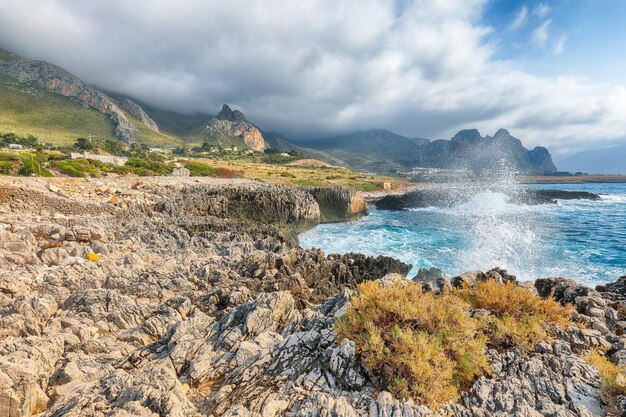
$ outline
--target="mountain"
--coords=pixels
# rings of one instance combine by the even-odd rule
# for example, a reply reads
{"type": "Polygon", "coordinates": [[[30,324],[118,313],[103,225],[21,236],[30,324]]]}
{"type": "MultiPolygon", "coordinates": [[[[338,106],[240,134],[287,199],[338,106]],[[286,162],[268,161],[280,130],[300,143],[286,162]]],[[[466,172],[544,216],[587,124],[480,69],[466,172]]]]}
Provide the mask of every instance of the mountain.
{"type": "Polygon", "coordinates": [[[567,157],[559,161],[559,167],[563,170],[574,172],[583,172],[595,174],[626,174],[626,144],[608,148],[581,152],[567,157]]]}
{"type": "Polygon", "coordinates": [[[233,111],[228,105],[224,104],[219,114],[208,122],[204,129],[205,136],[207,141],[223,146],[226,144],[242,141],[246,147],[256,151],[263,151],[267,145],[260,130],[256,126],[249,122],[243,114],[238,110],[233,111]]]}
{"type": "Polygon", "coordinates": [[[65,70],[55,65],[42,61],[27,59],[5,51],[0,51],[0,89],[3,99],[0,108],[0,129],[12,129],[10,121],[15,114],[19,120],[17,128],[29,130],[29,133],[42,135],[46,139],[56,140],[58,136],[86,136],[92,134],[110,136],[112,130],[115,137],[127,142],[141,141],[154,143],[171,142],[170,138],[158,132],[158,127],[137,104],[131,102],[120,104],[95,87],[89,85],[65,70]],[[106,117],[94,116],[93,111],[106,117]],[[64,126],[69,132],[63,130],[64,126]]]}
{"type": "Polygon", "coordinates": [[[200,113],[185,115],[160,109],[119,93],[105,92],[84,82],[58,66],[42,61],[27,59],[0,49],[0,132],[12,132],[24,135],[33,134],[45,142],[71,143],[80,136],[115,137],[126,142],[138,142],[163,145],[198,144],[203,143],[222,148],[236,146],[241,149],[263,151],[268,147],[298,151],[308,156],[363,172],[394,173],[420,167],[428,168],[465,169],[476,172],[510,170],[528,174],[539,174],[555,172],[556,168],[547,149],[540,147],[529,150],[524,147],[521,141],[502,128],[493,136],[482,137],[476,129],[459,131],[451,140],[431,140],[420,138],[410,138],[385,130],[370,130],[315,140],[296,142],[288,140],[279,134],[263,132],[240,111],[231,109],[226,103],[216,116],[200,113]]]}
{"type": "Polygon", "coordinates": [[[418,138],[409,138],[384,130],[372,130],[317,140],[311,140],[299,143],[300,145],[323,151],[341,159],[345,165],[352,169],[387,173],[396,170],[409,170],[415,167],[449,169],[465,169],[477,172],[487,172],[507,170],[528,174],[540,174],[556,172],[556,168],[547,149],[542,147],[537,147],[531,150],[526,149],[520,140],[514,137],[504,129],[498,130],[495,135],[482,137],[477,129],[461,130],[450,140],[430,140],[418,138]]]}

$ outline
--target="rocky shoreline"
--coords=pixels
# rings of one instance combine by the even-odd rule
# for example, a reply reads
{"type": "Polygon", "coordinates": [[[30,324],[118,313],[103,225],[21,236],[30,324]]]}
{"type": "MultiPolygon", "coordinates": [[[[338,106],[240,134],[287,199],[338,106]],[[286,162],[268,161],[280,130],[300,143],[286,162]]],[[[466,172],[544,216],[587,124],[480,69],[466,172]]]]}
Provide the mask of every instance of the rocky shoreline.
{"type": "MultiPolygon", "coordinates": [[[[299,248],[296,234],[322,221],[346,221],[366,214],[367,205],[360,194],[342,189],[288,188],[238,180],[198,180],[191,178],[123,178],[95,180],[0,178],[0,416],[261,416],[475,416],[510,415],[591,416],[626,410],[626,400],[617,398],[618,410],[610,409],[600,393],[599,371],[583,360],[582,353],[592,347],[606,347],[613,362],[626,364],[626,277],[594,290],[558,277],[520,284],[540,295],[575,304],[575,320],[586,324],[560,332],[555,342],[539,344],[535,351],[489,351],[494,375],[479,378],[461,400],[437,412],[379,391],[362,367],[352,341],[338,342],[333,325],[344,312],[357,284],[366,280],[404,278],[411,266],[391,258],[358,254],[326,255],[320,250],[299,248]]],[[[451,277],[423,272],[419,278],[432,291],[482,280],[515,281],[506,271],[497,269],[451,277]]]]}

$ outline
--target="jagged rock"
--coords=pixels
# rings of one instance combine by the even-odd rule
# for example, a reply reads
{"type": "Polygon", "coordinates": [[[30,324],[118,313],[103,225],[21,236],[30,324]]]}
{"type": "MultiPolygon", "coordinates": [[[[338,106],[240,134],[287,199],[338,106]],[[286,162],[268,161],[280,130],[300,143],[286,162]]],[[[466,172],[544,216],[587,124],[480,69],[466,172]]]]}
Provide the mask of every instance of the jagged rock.
{"type": "MultiPolygon", "coordinates": [[[[594,346],[606,346],[609,359],[620,364],[626,360],[622,296],[609,291],[599,292],[563,279],[537,280],[537,293],[575,304],[574,319],[588,325],[561,330],[551,344],[542,344],[533,352],[488,352],[494,368],[493,376],[480,378],[458,401],[437,412],[381,391],[363,366],[354,341],[337,339],[334,321],[345,313],[359,283],[370,279],[404,279],[411,267],[395,259],[351,253],[326,255],[319,249],[304,249],[285,237],[283,228],[296,230],[318,222],[323,201],[349,205],[351,195],[340,191],[317,201],[308,190],[247,183],[185,186],[183,179],[171,180],[166,187],[146,185],[143,192],[155,195],[149,202],[120,209],[95,202],[87,204],[54,194],[0,188],[0,204],[13,225],[0,231],[0,415],[26,416],[39,411],[42,416],[271,416],[455,416],[530,415],[585,416],[602,414],[598,372],[581,358],[582,351],[594,346]],[[85,253],[98,250],[107,254],[98,262],[84,261],[85,253]],[[19,264],[6,259],[11,256],[36,257],[34,264],[19,264]],[[42,208],[37,217],[29,214],[42,208]]],[[[478,280],[517,281],[503,269],[465,274],[456,280],[470,285],[478,280]]],[[[418,280],[438,291],[453,284],[438,272],[418,273],[418,280]]]]}
{"type": "Polygon", "coordinates": [[[260,130],[246,119],[244,115],[238,110],[233,111],[225,103],[222,110],[215,118],[211,119],[205,128],[205,135],[209,138],[216,140],[221,146],[230,146],[229,142],[233,139],[238,139],[243,140],[248,147],[256,151],[263,151],[267,145],[260,130]],[[224,139],[227,142],[221,143],[224,139]]]}
{"type": "Polygon", "coordinates": [[[128,99],[124,99],[122,103],[122,107],[132,115],[138,119],[146,126],[154,131],[159,132],[159,128],[155,121],[151,119],[143,109],[143,108],[134,102],[128,99]]]}

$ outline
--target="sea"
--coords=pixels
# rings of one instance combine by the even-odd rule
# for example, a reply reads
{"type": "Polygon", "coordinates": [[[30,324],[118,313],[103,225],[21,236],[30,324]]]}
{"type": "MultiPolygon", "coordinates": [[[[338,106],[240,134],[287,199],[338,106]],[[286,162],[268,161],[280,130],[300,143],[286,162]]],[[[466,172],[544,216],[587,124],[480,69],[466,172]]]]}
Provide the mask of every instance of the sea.
{"type": "Polygon", "coordinates": [[[531,205],[515,204],[497,187],[476,186],[476,192],[466,202],[451,208],[428,207],[399,212],[378,210],[370,204],[370,214],[354,222],[322,224],[300,235],[300,244],[306,248],[319,247],[326,253],[359,252],[370,255],[385,255],[397,258],[413,266],[409,276],[415,275],[419,268],[435,267],[452,276],[471,270],[486,270],[500,266],[524,281],[547,277],[567,277],[583,284],[592,286],[613,281],[626,274],[626,184],[595,183],[591,184],[566,184],[514,185],[521,188],[537,188],[592,192],[601,195],[601,200],[561,200],[556,204],[531,205]]]}

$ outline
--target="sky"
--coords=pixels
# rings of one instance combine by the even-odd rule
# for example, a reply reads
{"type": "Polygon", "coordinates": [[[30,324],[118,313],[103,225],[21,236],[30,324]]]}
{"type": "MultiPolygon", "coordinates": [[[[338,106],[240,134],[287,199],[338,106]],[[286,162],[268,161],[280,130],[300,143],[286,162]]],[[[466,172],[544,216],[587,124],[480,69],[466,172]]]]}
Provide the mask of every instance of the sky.
{"type": "Polygon", "coordinates": [[[291,138],[311,138],[382,127],[410,137],[449,138],[462,128],[477,128],[485,135],[504,127],[530,147],[541,145],[560,155],[626,142],[626,1],[620,0],[261,0],[18,0],[0,0],[0,47],[33,58],[58,64],[86,81],[107,90],[124,93],[160,107],[181,112],[217,113],[224,102],[243,111],[249,119],[265,130],[278,131],[291,138]]]}

